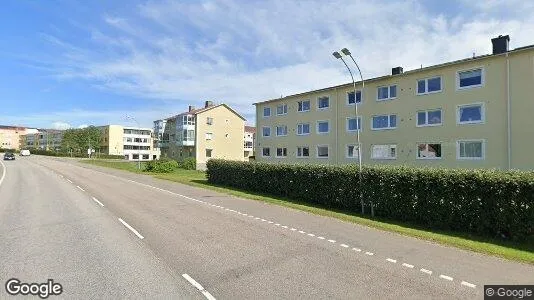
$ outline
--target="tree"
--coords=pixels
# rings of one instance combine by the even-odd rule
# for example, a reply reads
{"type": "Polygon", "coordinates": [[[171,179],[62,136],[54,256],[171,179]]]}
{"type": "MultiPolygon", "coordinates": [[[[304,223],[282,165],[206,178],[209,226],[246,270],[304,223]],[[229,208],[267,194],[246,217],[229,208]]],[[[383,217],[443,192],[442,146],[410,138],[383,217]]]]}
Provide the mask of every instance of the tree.
{"type": "Polygon", "coordinates": [[[69,151],[73,151],[77,153],[85,152],[88,148],[95,149],[100,147],[101,136],[101,132],[99,128],[92,126],[80,129],[69,129],[64,132],[61,147],[62,145],[62,149],[69,151]]]}

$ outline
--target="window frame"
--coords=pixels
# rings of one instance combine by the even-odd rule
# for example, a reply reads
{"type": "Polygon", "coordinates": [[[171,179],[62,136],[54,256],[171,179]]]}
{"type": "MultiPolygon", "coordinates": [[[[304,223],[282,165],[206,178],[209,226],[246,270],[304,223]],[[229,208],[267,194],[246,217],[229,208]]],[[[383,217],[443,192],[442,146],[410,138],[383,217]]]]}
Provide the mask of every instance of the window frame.
{"type": "Polygon", "coordinates": [[[276,147],[275,158],[287,158],[288,154],[287,147],[276,147]],[[284,155],[280,156],[278,154],[278,149],[282,149],[282,155],[284,151],[283,151],[285,148],[285,157],[284,155]]]}
{"type": "Polygon", "coordinates": [[[323,96],[318,96],[317,99],[316,103],[317,105],[317,110],[326,110],[330,109],[331,100],[330,102],[330,96],[326,95],[321,95],[323,96]],[[326,107],[320,107],[320,99],[323,98],[327,98],[328,100],[328,106],[326,107]]]}
{"type": "Polygon", "coordinates": [[[296,158],[305,159],[310,158],[310,147],[305,145],[301,146],[297,146],[296,149],[295,156],[296,158]],[[299,156],[298,153],[299,148],[308,148],[308,156],[299,156]]]}
{"type": "MultiPolygon", "coordinates": [[[[310,135],[311,133],[311,125],[308,121],[308,123],[297,123],[297,130],[296,135],[299,136],[303,136],[310,135]],[[299,135],[299,126],[301,125],[308,125],[308,129],[309,129],[308,133],[300,133],[299,135]]],[[[303,126],[302,128],[304,128],[303,126]]]]}
{"type": "Polygon", "coordinates": [[[316,145],[316,158],[321,159],[329,159],[330,157],[330,148],[328,144],[320,144],[316,145]],[[319,147],[326,147],[328,152],[328,156],[324,157],[319,156],[319,147]]]}
{"type": "Polygon", "coordinates": [[[269,158],[271,157],[270,148],[271,147],[264,147],[260,148],[262,149],[262,157],[269,157],[269,158]],[[269,149],[269,155],[264,155],[264,151],[265,149],[269,149]]]}
{"type": "Polygon", "coordinates": [[[485,160],[486,156],[486,140],[484,139],[461,139],[456,141],[456,156],[457,160],[463,161],[468,160],[474,160],[476,161],[485,160]],[[479,142],[482,144],[481,151],[482,156],[480,157],[460,157],[460,143],[465,143],[468,142],[479,142]]]}
{"type": "Polygon", "coordinates": [[[205,138],[206,140],[212,140],[213,138],[213,133],[211,132],[206,132],[205,134],[205,138]],[[209,135],[209,139],[208,139],[208,135],[209,135]]]}
{"type": "Polygon", "coordinates": [[[398,146],[397,144],[372,144],[370,149],[371,153],[371,159],[374,160],[396,160],[398,151],[397,152],[398,146]],[[390,152],[391,148],[395,148],[395,157],[377,157],[373,156],[373,147],[376,146],[388,146],[388,149],[390,152]]]}
{"type": "Polygon", "coordinates": [[[443,159],[443,142],[417,142],[415,146],[417,147],[416,152],[415,150],[416,159],[419,160],[439,160],[443,159]],[[419,150],[418,148],[420,144],[424,144],[427,145],[427,149],[428,149],[428,145],[433,144],[439,144],[441,148],[441,156],[439,157],[419,157],[419,150]]]}
{"type": "Polygon", "coordinates": [[[271,107],[263,107],[263,118],[268,118],[272,116],[272,111],[271,107]],[[265,115],[265,110],[268,109],[269,111],[269,115],[265,115]]]}
{"type": "Polygon", "coordinates": [[[382,130],[392,130],[397,129],[398,126],[397,125],[398,122],[397,115],[396,113],[390,113],[392,114],[382,115],[375,115],[371,116],[371,130],[379,131],[382,130]],[[387,116],[388,118],[388,127],[380,128],[375,128],[373,123],[374,117],[380,117],[383,116],[387,116]],[[390,126],[391,122],[391,116],[393,116],[393,114],[396,118],[396,123],[395,127],[392,127],[390,126]]]}
{"type": "Polygon", "coordinates": [[[377,86],[376,101],[378,102],[392,100],[396,99],[398,96],[398,91],[397,89],[398,85],[396,84],[393,84],[389,85],[377,86]],[[385,88],[383,87],[387,87],[388,93],[388,97],[386,98],[379,98],[379,92],[380,88],[385,88]],[[396,95],[395,97],[391,97],[391,87],[394,86],[395,86],[396,91],[396,95]]]}
{"type": "Polygon", "coordinates": [[[269,126],[262,126],[262,137],[267,138],[271,137],[272,136],[271,127],[269,126]],[[266,136],[264,130],[266,128],[270,129],[269,130],[269,135],[266,136]]]}
{"type": "Polygon", "coordinates": [[[415,92],[416,90],[416,95],[426,95],[430,94],[439,93],[443,92],[443,77],[440,75],[436,76],[434,76],[425,78],[421,78],[416,80],[416,85],[415,92]],[[439,78],[440,82],[440,89],[436,91],[428,91],[428,81],[432,79],[437,79],[435,78],[439,78]],[[419,81],[423,81],[424,79],[425,85],[425,92],[420,93],[419,90],[419,81]]]}
{"type": "Polygon", "coordinates": [[[297,101],[297,112],[309,112],[311,109],[311,102],[308,98],[307,100],[303,100],[297,101]],[[299,110],[299,104],[302,103],[302,107],[304,107],[303,103],[305,102],[308,102],[309,104],[309,108],[306,110],[299,110]]]}
{"type": "Polygon", "coordinates": [[[353,133],[359,131],[361,132],[362,130],[362,118],[361,116],[355,117],[356,116],[352,117],[347,117],[346,120],[346,127],[345,125],[346,132],[351,133],[353,133]],[[354,130],[349,129],[349,120],[351,120],[352,119],[356,119],[358,129],[352,129],[354,130]]]}
{"type": "Polygon", "coordinates": [[[357,144],[346,144],[345,147],[345,158],[350,159],[358,159],[361,154],[361,152],[358,148],[359,148],[357,144]],[[356,148],[357,149],[358,149],[358,156],[349,156],[349,147],[352,146],[355,148],[353,151],[354,152],[356,148]]]}
{"type": "Polygon", "coordinates": [[[438,108],[434,109],[420,110],[416,111],[416,115],[415,119],[416,123],[416,127],[431,127],[442,126],[443,124],[443,109],[441,108],[438,108]],[[436,124],[428,124],[428,114],[429,112],[433,112],[435,111],[440,111],[440,123],[436,124]],[[422,125],[419,124],[419,119],[418,121],[419,113],[421,113],[424,112],[425,114],[426,123],[422,125]]]}
{"type": "Polygon", "coordinates": [[[484,124],[486,116],[485,115],[485,106],[484,102],[474,102],[476,103],[463,104],[457,105],[456,109],[456,113],[457,125],[467,125],[484,124]],[[481,120],[477,121],[461,121],[461,109],[465,107],[472,107],[475,106],[480,106],[481,108],[481,120]]]}
{"type": "Polygon", "coordinates": [[[278,137],[283,137],[288,135],[288,129],[287,125],[278,125],[280,126],[275,126],[276,130],[275,128],[275,136],[278,137]],[[285,127],[285,134],[280,134],[279,136],[278,132],[278,128],[280,127],[281,128],[285,127]]]}
{"type": "Polygon", "coordinates": [[[456,73],[456,89],[457,91],[473,89],[474,88],[480,88],[485,86],[485,68],[482,66],[477,66],[479,67],[474,67],[465,69],[457,70],[456,73]],[[460,84],[460,73],[478,70],[480,69],[481,71],[481,83],[477,85],[467,86],[461,87],[460,84]]]}
{"type": "Polygon", "coordinates": [[[316,123],[316,134],[321,135],[326,135],[330,133],[330,121],[328,120],[317,120],[316,123]],[[319,123],[323,123],[321,122],[326,122],[328,125],[328,131],[326,132],[320,132],[319,129],[319,123]]]}
{"type": "Polygon", "coordinates": [[[279,116],[287,115],[288,111],[288,105],[286,104],[280,104],[276,106],[276,115],[279,116]],[[279,107],[282,107],[282,113],[279,113],[278,110],[279,107]]]}
{"type": "Polygon", "coordinates": [[[212,158],[213,156],[213,149],[210,148],[206,148],[205,151],[205,157],[208,158],[212,158]],[[208,151],[210,151],[210,156],[206,155],[208,154],[208,151]]]}
{"type": "Polygon", "coordinates": [[[211,126],[212,124],[213,126],[214,119],[213,121],[213,117],[207,117],[207,119],[206,124],[211,126]]]}
{"type": "Polygon", "coordinates": [[[363,102],[363,95],[362,90],[356,90],[356,95],[359,93],[360,95],[360,100],[358,103],[357,98],[355,95],[355,103],[350,103],[349,100],[349,94],[354,93],[354,90],[350,91],[347,91],[346,96],[346,105],[351,106],[355,105],[356,104],[362,104],[363,102]]]}

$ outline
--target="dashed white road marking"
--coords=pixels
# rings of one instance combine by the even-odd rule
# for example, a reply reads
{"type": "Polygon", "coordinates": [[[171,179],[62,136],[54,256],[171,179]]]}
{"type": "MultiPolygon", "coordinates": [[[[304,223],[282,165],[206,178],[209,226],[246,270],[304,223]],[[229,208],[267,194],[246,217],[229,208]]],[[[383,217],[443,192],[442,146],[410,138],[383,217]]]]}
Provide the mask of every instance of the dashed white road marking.
{"type": "Polygon", "coordinates": [[[69,183],[73,183],[70,179],[66,179],[69,183]]]}
{"type": "Polygon", "coordinates": [[[314,237],[315,235],[316,234],[308,233],[308,236],[314,237]]]}
{"type": "Polygon", "coordinates": [[[449,276],[445,275],[440,275],[439,277],[446,280],[453,281],[453,278],[449,276]]]}
{"type": "Polygon", "coordinates": [[[196,281],[187,274],[182,274],[183,279],[184,278],[191,284],[201,292],[207,299],[212,300],[217,300],[206,290],[196,281]]]}
{"type": "Polygon", "coordinates": [[[341,247],[348,248],[349,246],[345,244],[340,244],[341,247]]]}
{"type": "Polygon", "coordinates": [[[104,205],[104,204],[94,197],[92,197],[93,201],[94,201],[99,204],[99,205],[103,207],[104,205]]]}
{"type": "Polygon", "coordinates": [[[351,249],[357,252],[361,252],[362,250],[358,248],[353,248],[351,249]]]}
{"type": "Polygon", "coordinates": [[[266,222],[268,220],[262,219],[261,220],[262,222],[266,222]]]}
{"type": "Polygon", "coordinates": [[[414,268],[414,265],[409,264],[405,263],[403,263],[402,266],[409,268],[414,268]]]}
{"type": "Polygon", "coordinates": [[[287,229],[288,227],[289,226],[284,226],[286,225],[280,227],[287,229]]]}
{"type": "Polygon", "coordinates": [[[472,288],[476,288],[476,285],[465,281],[462,281],[461,284],[468,287],[472,288]]]}
{"type": "Polygon", "coordinates": [[[300,232],[298,233],[304,234],[306,232],[301,230],[297,232],[300,232]]]}
{"type": "Polygon", "coordinates": [[[85,191],[85,190],[79,186],[75,186],[82,191],[86,192],[85,191]]]}
{"type": "Polygon", "coordinates": [[[291,231],[296,231],[298,229],[294,228],[290,228],[291,231]]]}
{"type": "Polygon", "coordinates": [[[316,238],[318,238],[318,239],[322,240],[326,239],[324,237],[320,236],[316,238]]]}
{"type": "Polygon", "coordinates": [[[365,252],[365,254],[371,256],[375,254],[371,252],[365,252]]]}
{"type": "Polygon", "coordinates": [[[276,226],[280,226],[280,224],[278,223],[273,224],[276,226]]]}
{"type": "Polygon", "coordinates": [[[432,275],[432,271],[422,268],[421,267],[420,271],[427,274],[432,275]]]}
{"type": "Polygon", "coordinates": [[[397,260],[389,258],[385,259],[389,262],[393,263],[397,263],[397,260]]]}
{"type": "Polygon", "coordinates": [[[255,217],[256,221],[257,220],[261,219],[259,217],[255,217]]]}
{"type": "Polygon", "coordinates": [[[268,221],[269,224],[273,224],[275,222],[272,221],[268,221]]]}
{"type": "Polygon", "coordinates": [[[333,243],[335,243],[337,241],[329,239],[328,242],[333,243]]]}
{"type": "Polygon", "coordinates": [[[248,216],[248,214],[244,213],[241,214],[244,216],[248,216]]]}
{"type": "Polygon", "coordinates": [[[136,230],[122,219],[120,217],[119,220],[123,225],[129,229],[137,236],[141,239],[144,239],[144,237],[136,230]]]}

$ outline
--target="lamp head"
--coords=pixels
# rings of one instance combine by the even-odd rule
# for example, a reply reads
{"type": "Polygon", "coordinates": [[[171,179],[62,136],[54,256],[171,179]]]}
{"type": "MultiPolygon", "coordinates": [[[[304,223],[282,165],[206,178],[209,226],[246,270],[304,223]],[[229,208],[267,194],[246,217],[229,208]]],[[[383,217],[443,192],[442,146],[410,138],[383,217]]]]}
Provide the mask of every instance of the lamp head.
{"type": "Polygon", "coordinates": [[[335,51],[332,55],[336,58],[338,59],[342,58],[341,54],[339,52],[335,51]]]}
{"type": "Polygon", "coordinates": [[[344,48],[340,51],[345,55],[349,56],[351,55],[350,51],[346,48],[344,48]]]}

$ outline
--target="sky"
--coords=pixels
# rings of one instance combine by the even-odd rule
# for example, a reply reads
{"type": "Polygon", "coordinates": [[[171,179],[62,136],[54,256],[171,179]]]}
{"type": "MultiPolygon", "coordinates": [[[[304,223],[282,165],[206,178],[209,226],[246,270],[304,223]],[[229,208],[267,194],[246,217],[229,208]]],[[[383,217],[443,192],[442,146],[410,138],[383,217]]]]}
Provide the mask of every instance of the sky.
{"type": "Polygon", "coordinates": [[[331,56],[332,52],[345,47],[349,48],[358,62],[365,78],[390,74],[392,67],[401,66],[407,70],[473,56],[491,53],[491,38],[509,33],[511,48],[534,44],[534,1],[412,0],[407,1],[387,0],[324,0],[288,1],[224,0],[219,1],[187,0],[180,1],[102,0],[3,0],[0,14],[0,124],[59,129],[111,124],[136,125],[135,120],[143,127],[152,127],[154,120],[168,117],[187,110],[189,104],[200,108],[206,100],[228,104],[246,118],[248,125],[254,125],[255,111],[253,103],[349,82],[350,78],[343,64],[331,56]]]}

